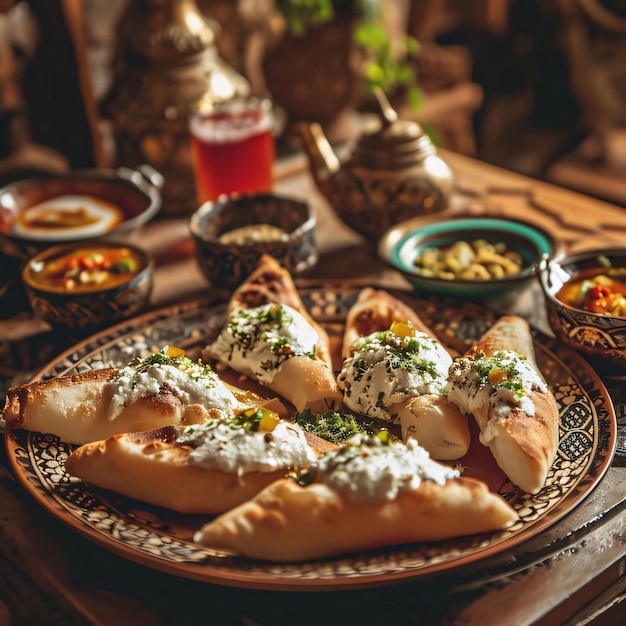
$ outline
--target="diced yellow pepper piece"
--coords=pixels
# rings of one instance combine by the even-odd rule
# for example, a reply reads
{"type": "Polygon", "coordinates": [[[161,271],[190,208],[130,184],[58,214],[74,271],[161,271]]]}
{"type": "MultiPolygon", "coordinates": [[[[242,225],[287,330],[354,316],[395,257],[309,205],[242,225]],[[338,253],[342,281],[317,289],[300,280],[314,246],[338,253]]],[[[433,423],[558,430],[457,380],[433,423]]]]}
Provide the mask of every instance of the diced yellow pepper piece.
{"type": "Polygon", "coordinates": [[[376,437],[384,444],[386,445],[390,444],[391,440],[389,431],[388,430],[383,428],[384,429],[382,429],[376,433],[376,437]]]}
{"type": "Polygon", "coordinates": [[[165,355],[172,358],[185,357],[185,351],[175,346],[167,345],[164,349],[165,355]]]}
{"type": "Polygon", "coordinates": [[[280,417],[275,413],[263,408],[257,409],[262,412],[262,416],[259,422],[259,430],[262,431],[269,432],[273,431],[280,421],[280,417]]]}
{"type": "Polygon", "coordinates": [[[397,336],[403,338],[410,337],[414,337],[416,333],[416,329],[410,324],[396,321],[393,321],[390,327],[390,331],[394,333],[397,336]]]}
{"type": "Polygon", "coordinates": [[[507,371],[503,370],[494,369],[489,372],[488,380],[491,385],[497,385],[502,383],[508,379],[507,371]]]}

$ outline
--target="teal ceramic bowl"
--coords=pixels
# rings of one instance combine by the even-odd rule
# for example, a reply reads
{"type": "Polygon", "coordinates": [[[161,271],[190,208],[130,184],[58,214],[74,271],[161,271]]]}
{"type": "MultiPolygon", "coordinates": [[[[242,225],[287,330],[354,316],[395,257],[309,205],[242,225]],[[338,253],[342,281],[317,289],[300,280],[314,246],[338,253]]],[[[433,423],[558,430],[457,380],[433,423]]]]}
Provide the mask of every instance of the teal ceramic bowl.
{"type": "Polygon", "coordinates": [[[388,230],[381,239],[378,246],[378,253],[381,258],[400,272],[418,291],[478,301],[504,299],[526,287],[537,277],[537,265],[542,258],[556,259],[562,254],[562,246],[554,236],[537,226],[523,221],[497,217],[447,216],[441,215],[408,220],[388,230]],[[444,278],[423,275],[417,266],[416,261],[423,251],[430,248],[445,249],[460,241],[471,242],[481,239],[493,244],[504,244],[507,250],[517,252],[521,259],[521,270],[516,275],[499,278],[477,279],[457,278],[444,278]]]}

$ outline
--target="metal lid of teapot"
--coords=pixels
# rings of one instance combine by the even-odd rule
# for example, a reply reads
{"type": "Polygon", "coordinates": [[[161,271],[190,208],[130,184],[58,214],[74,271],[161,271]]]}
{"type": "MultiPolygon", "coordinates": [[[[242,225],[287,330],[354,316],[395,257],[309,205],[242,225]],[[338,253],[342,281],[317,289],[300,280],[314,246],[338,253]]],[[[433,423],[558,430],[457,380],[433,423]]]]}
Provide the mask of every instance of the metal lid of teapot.
{"type": "Polygon", "coordinates": [[[378,88],[375,93],[378,110],[376,118],[369,120],[366,124],[352,156],[352,162],[368,166],[388,168],[406,167],[418,162],[427,156],[435,153],[435,146],[419,124],[412,120],[401,119],[382,90],[378,88]]]}

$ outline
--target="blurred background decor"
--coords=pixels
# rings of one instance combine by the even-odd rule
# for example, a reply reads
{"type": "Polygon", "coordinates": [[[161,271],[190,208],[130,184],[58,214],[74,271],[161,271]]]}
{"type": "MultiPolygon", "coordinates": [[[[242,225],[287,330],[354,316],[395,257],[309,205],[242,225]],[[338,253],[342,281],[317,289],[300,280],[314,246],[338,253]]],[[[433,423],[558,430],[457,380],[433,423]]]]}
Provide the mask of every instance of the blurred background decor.
{"type": "Polygon", "coordinates": [[[190,113],[202,102],[206,107],[250,92],[248,82],[220,58],[215,43],[214,29],[194,0],[138,0],[129,4],[119,23],[111,87],[101,104],[104,117],[110,120],[114,139],[116,164],[130,166],[148,163],[161,172],[165,180],[163,191],[163,213],[168,214],[190,214],[197,206],[188,130],[190,113]]]}
{"type": "MultiPolygon", "coordinates": [[[[458,0],[371,0],[381,18],[371,33],[383,25],[396,59],[403,68],[399,76],[411,76],[422,97],[417,108],[409,100],[406,85],[384,90],[401,117],[412,118],[433,133],[438,145],[523,174],[564,185],[626,206],[623,155],[624,66],[626,13],[620,0],[479,0],[469,3],[458,0]],[[420,43],[415,54],[405,47],[410,40],[420,43]]],[[[102,167],[132,159],[133,154],[116,155],[111,104],[121,89],[119,60],[140,63],[151,78],[156,76],[155,65],[164,65],[166,54],[158,61],[140,49],[138,39],[126,48],[127,58],[121,56],[121,33],[128,28],[128,11],[146,10],[164,16],[174,10],[172,0],[91,0],[85,3],[72,0],[0,0],[0,14],[3,18],[0,75],[2,144],[1,171],[11,167],[25,144],[43,168],[102,167]],[[30,18],[23,21],[14,19],[26,8],[30,18]]],[[[309,33],[341,17],[355,26],[364,22],[359,2],[331,2],[335,19],[312,25],[299,36],[287,22],[287,8],[297,6],[297,0],[196,0],[192,23],[203,32],[208,18],[208,34],[199,35],[197,56],[215,56],[248,82],[253,93],[272,96],[280,109],[307,101],[296,97],[294,87],[301,83],[304,94],[313,83],[315,63],[340,61],[325,43],[306,56],[303,43],[309,33]],[[274,78],[274,55],[290,39],[296,53],[307,57],[311,69],[296,76],[297,81],[287,86],[274,78]]],[[[354,27],[342,43],[354,62],[326,73],[340,81],[336,92],[327,91],[320,107],[284,114],[305,119],[326,116],[326,130],[347,111],[368,112],[373,104],[366,90],[369,73],[364,65],[375,44],[357,44],[354,27]]],[[[162,168],[167,158],[186,160],[185,150],[174,139],[179,121],[162,116],[159,132],[147,142],[162,168]]],[[[166,177],[166,197],[183,173],[172,166],[174,174],[166,177]]],[[[279,157],[295,148],[279,130],[279,157]]],[[[170,42],[171,58],[193,63],[196,57],[179,53],[170,42]]],[[[142,37],[156,24],[147,18],[135,34],[142,37]]],[[[173,17],[162,17],[160,26],[165,27],[173,17]]],[[[180,165],[190,177],[190,166],[180,165]]],[[[123,106],[113,107],[121,117],[123,106]]]]}
{"type": "MultiPolygon", "coordinates": [[[[432,126],[443,143],[470,154],[473,150],[471,117],[480,100],[480,89],[469,80],[471,66],[464,55],[456,53],[464,47],[433,45],[439,22],[430,15],[442,9],[431,1],[385,0],[325,0],[331,11],[298,22],[293,18],[297,0],[136,0],[95,0],[85,3],[69,0],[0,0],[0,13],[8,18],[18,9],[31,15],[28,34],[11,26],[10,50],[18,61],[14,81],[20,95],[21,135],[54,159],[56,169],[151,165],[164,174],[163,215],[191,212],[196,206],[186,121],[188,111],[204,96],[217,97],[216,86],[221,82],[227,94],[247,92],[271,97],[277,106],[277,146],[281,154],[293,152],[300,145],[289,141],[291,126],[282,120],[321,120],[332,141],[345,142],[359,130],[358,112],[372,110],[373,101],[367,87],[382,86],[401,114],[415,117],[428,128],[432,126]],[[331,33],[342,52],[334,53],[325,38],[331,33]],[[301,57],[305,70],[288,77],[301,57]],[[314,40],[313,48],[306,48],[309,38],[314,40]],[[429,91],[422,100],[423,83],[429,91]]],[[[14,156],[18,149],[7,144],[6,152],[14,156]]]]}
{"type": "Polygon", "coordinates": [[[421,99],[413,68],[407,60],[418,51],[418,43],[402,27],[397,28],[397,4],[375,0],[277,0],[262,64],[265,85],[277,103],[286,110],[288,122],[313,121],[320,123],[331,140],[335,142],[347,141],[355,132],[354,114],[367,96],[373,94],[374,89],[379,88],[390,94],[402,87],[407,88],[413,109],[419,109],[421,99]]]}
{"type": "MultiPolygon", "coordinates": [[[[60,151],[49,145],[38,143],[37,125],[29,125],[28,102],[28,69],[36,60],[42,39],[36,17],[25,3],[21,3],[0,15],[0,186],[21,177],[43,172],[62,172],[69,168],[68,158],[60,151]]],[[[54,102],[48,106],[54,107],[54,102]]]]}
{"type": "Polygon", "coordinates": [[[328,14],[313,13],[308,17],[297,14],[295,2],[277,2],[279,14],[285,18],[276,29],[264,55],[262,68],[266,86],[276,102],[285,110],[289,122],[305,120],[316,120],[325,125],[336,140],[347,140],[352,129],[349,116],[355,109],[363,94],[363,77],[360,70],[363,58],[361,52],[351,36],[356,13],[351,1],[334,10],[331,2],[327,3],[332,12],[328,14]]]}
{"type": "Polygon", "coordinates": [[[572,92],[579,108],[578,122],[580,141],[549,164],[545,175],[550,181],[626,205],[626,188],[623,175],[626,165],[626,5],[618,0],[578,0],[574,2],[559,0],[558,4],[563,31],[563,48],[568,64],[568,77],[572,92]]]}

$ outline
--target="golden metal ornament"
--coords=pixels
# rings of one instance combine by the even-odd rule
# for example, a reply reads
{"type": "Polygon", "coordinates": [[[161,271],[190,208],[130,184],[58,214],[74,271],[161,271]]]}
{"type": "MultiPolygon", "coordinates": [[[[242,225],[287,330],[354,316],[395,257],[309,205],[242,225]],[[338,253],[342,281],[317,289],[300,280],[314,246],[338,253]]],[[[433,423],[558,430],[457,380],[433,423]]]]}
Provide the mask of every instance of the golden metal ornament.
{"type": "Polygon", "coordinates": [[[191,214],[197,207],[195,181],[193,172],[188,124],[190,114],[198,106],[209,107],[236,97],[248,95],[250,90],[248,81],[225,63],[219,56],[215,42],[216,30],[203,14],[194,0],[133,0],[121,20],[118,35],[118,49],[113,69],[112,87],[103,102],[103,117],[111,122],[116,164],[133,167],[146,163],[157,169],[164,177],[162,213],[170,215],[191,214]]]}

